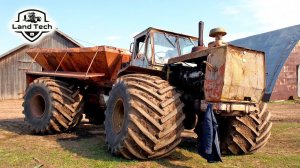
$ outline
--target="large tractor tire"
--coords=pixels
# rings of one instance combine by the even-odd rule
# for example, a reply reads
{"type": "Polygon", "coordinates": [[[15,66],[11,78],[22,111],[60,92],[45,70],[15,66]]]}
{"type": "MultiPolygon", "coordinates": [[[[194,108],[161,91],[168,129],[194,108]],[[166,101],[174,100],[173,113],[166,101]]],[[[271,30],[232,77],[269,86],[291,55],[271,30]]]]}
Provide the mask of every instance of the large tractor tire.
{"type": "Polygon", "coordinates": [[[183,123],[185,116],[182,111],[183,104],[180,99],[181,94],[176,92],[174,87],[169,85],[167,81],[163,80],[159,77],[141,74],[131,74],[119,78],[111,90],[105,113],[105,125],[106,141],[109,151],[114,155],[121,155],[128,159],[137,159],[160,158],[169,155],[181,141],[180,133],[184,130],[183,123]]]}
{"type": "Polygon", "coordinates": [[[262,102],[259,106],[259,111],[242,116],[229,117],[221,120],[220,132],[221,144],[221,150],[223,154],[236,155],[252,153],[263,147],[267,142],[271,134],[270,129],[271,131],[272,124],[270,120],[271,115],[267,109],[267,104],[262,102]]]}
{"type": "Polygon", "coordinates": [[[64,82],[55,79],[43,77],[35,80],[30,84],[26,91],[23,104],[24,108],[25,120],[29,126],[31,130],[35,133],[50,134],[63,132],[69,130],[79,124],[82,118],[83,104],[83,100],[79,90],[75,85],[71,86],[64,82]]]}

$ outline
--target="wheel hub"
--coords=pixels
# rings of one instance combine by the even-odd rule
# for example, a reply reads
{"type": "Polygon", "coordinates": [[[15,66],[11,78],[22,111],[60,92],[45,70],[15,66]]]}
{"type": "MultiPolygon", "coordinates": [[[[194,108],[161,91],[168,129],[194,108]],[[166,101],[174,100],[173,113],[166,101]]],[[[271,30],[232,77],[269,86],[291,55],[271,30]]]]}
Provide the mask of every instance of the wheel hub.
{"type": "Polygon", "coordinates": [[[41,118],[45,112],[45,101],[43,97],[44,96],[42,96],[38,94],[31,98],[30,103],[30,110],[32,114],[35,118],[41,118]]]}
{"type": "Polygon", "coordinates": [[[124,108],[124,104],[122,99],[118,99],[114,107],[114,108],[112,116],[112,121],[113,121],[112,123],[114,132],[117,134],[120,132],[123,126],[125,118],[124,119],[125,115],[124,108]]]}

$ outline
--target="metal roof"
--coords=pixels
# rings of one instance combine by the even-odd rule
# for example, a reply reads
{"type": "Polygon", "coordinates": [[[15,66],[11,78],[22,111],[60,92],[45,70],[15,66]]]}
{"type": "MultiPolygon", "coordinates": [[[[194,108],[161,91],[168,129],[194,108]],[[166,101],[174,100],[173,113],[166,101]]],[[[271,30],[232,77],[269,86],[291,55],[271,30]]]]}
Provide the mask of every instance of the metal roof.
{"type": "Polygon", "coordinates": [[[22,44],[4,53],[0,55],[0,60],[11,53],[12,53],[18,50],[23,48],[24,47],[28,46],[29,45],[25,43],[23,44],[22,44]]]}
{"type": "MultiPolygon", "coordinates": [[[[83,45],[82,45],[69,36],[64,33],[58,29],[57,30],[56,28],[54,32],[60,35],[71,42],[72,43],[79,47],[83,47],[83,45]]],[[[26,47],[30,45],[30,44],[25,43],[23,44],[22,44],[4,53],[0,55],[0,60],[10,54],[23,48],[24,47],[26,47]]],[[[51,34],[50,35],[51,37],[51,34]]]]}
{"type": "Polygon", "coordinates": [[[265,94],[271,94],[274,87],[279,74],[288,57],[295,46],[300,39],[300,25],[296,25],[289,27],[285,28],[260,34],[240,39],[236,40],[230,42],[231,44],[253,49],[255,50],[264,51],[266,55],[266,89],[265,94]]]}
{"type": "Polygon", "coordinates": [[[64,37],[68,40],[70,41],[79,47],[85,47],[79,43],[75,40],[63,32],[58,29],[55,29],[55,33],[56,32],[64,37]]]}

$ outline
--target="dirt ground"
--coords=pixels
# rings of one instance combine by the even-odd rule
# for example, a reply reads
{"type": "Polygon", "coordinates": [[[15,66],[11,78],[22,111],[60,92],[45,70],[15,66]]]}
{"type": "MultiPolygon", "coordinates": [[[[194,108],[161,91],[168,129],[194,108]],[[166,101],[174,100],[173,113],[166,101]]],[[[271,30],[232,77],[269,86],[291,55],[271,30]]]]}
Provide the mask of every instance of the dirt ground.
{"type": "MultiPolygon", "coordinates": [[[[31,133],[28,128],[28,127],[24,121],[23,109],[22,105],[23,101],[21,100],[3,100],[5,101],[0,101],[0,129],[15,133],[22,135],[32,134],[31,133]]],[[[50,139],[57,138],[61,138],[72,137],[76,136],[73,134],[80,135],[83,137],[95,135],[99,135],[104,133],[104,129],[103,126],[97,126],[89,124],[88,124],[86,119],[83,119],[82,122],[79,127],[74,133],[75,134],[62,133],[64,134],[46,136],[44,137],[49,137],[50,139]]],[[[2,136],[0,131],[0,141],[2,136]]]]}
{"type": "Polygon", "coordinates": [[[23,111],[22,105],[22,101],[20,100],[8,100],[4,101],[0,101],[0,119],[3,120],[15,119],[19,118],[23,118],[22,109],[23,111]]]}
{"type": "MultiPolygon", "coordinates": [[[[177,150],[169,158],[156,161],[139,162],[116,158],[107,153],[103,126],[96,126],[88,124],[85,120],[72,132],[55,135],[40,136],[32,135],[28,129],[24,121],[24,116],[22,113],[22,100],[7,100],[5,101],[0,101],[0,167],[69,167],[73,166],[78,167],[185,167],[198,167],[199,163],[204,167],[208,166],[206,162],[195,152],[196,144],[192,144],[193,147],[186,147],[181,144],[181,149],[177,150]],[[2,161],[1,155],[4,156],[2,161]]],[[[239,157],[235,156],[225,157],[224,161],[221,165],[217,164],[211,167],[244,167],[245,162],[251,162],[250,167],[270,167],[300,166],[300,135],[300,104],[286,104],[270,103],[268,106],[274,122],[272,131],[276,133],[271,136],[271,142],[262,150],[254,155],[247,155],[239,157]]],[[[191,146],[191,144],[186,145],[191,146]]]]}
{"type": "Polygon", "coordinates": [[[268,103],[268,108],[272,115],[272,118],[270,118],[274,121],[291,121],[300,122],[300,104],[286,104],[274,103],[270,103],[269,105],[268,103]]]}

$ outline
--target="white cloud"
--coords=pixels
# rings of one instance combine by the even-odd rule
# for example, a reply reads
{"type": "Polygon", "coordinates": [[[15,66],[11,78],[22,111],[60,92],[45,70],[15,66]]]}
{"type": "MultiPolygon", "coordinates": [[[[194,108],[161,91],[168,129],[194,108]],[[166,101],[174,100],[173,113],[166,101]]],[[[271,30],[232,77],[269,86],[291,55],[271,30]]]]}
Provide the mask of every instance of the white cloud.
{"type": "Polygon", "coordinates": [[[250,0],[252,1],[247,0],[245,2],[248,9],[253,12],[253,15],[255,19],[262,24],[264,29],[267,30],[272,30],[289,26],[300,24],[300,18],[299,11],[300,1],[290,0],[283,0],[285,1],[279,0],[266,1],[258,0],[250,0]]]}
{"type": "Polygon", "coordinates": [[[106,40],[110,42],[116,41],[120,39],[121,39],[121,37],[117,35],[114,35],[106,37],[106,40]]]}
{"type": "Polygon", "coordinates": [[[242,22],[251,22],[251,24],[256,26],[255,28],[262,32],[269,31],[286,27],[294,25],[300,24],[300,16],[299,11],[300,1],[292,0],[274,0],[270,1],[264,0],[239,0],[240,3],[235,6],[225,6],[223,9],[223,14],[231,16],[237,15],[235,16],[242,22]],[[246,13],[249,18],[240,17],[240,16],[236,14],[244,14],[246,13]]]}
{"type": "Polygon", "coordinates": [[[224,36],[224,40],[227,42],[242,38],[250,36],[256,33],[252,32],[237,32],[239,33],[235,33],[228,35],[230,36],[224,36]]]}
{"type": "Polygon", "coordinates": [[[235,15],[240,13],[241,12],[240,9],[236,6],[226,6],[223,10],[223,12],[222,13],[226,15],[235,15]]]}

